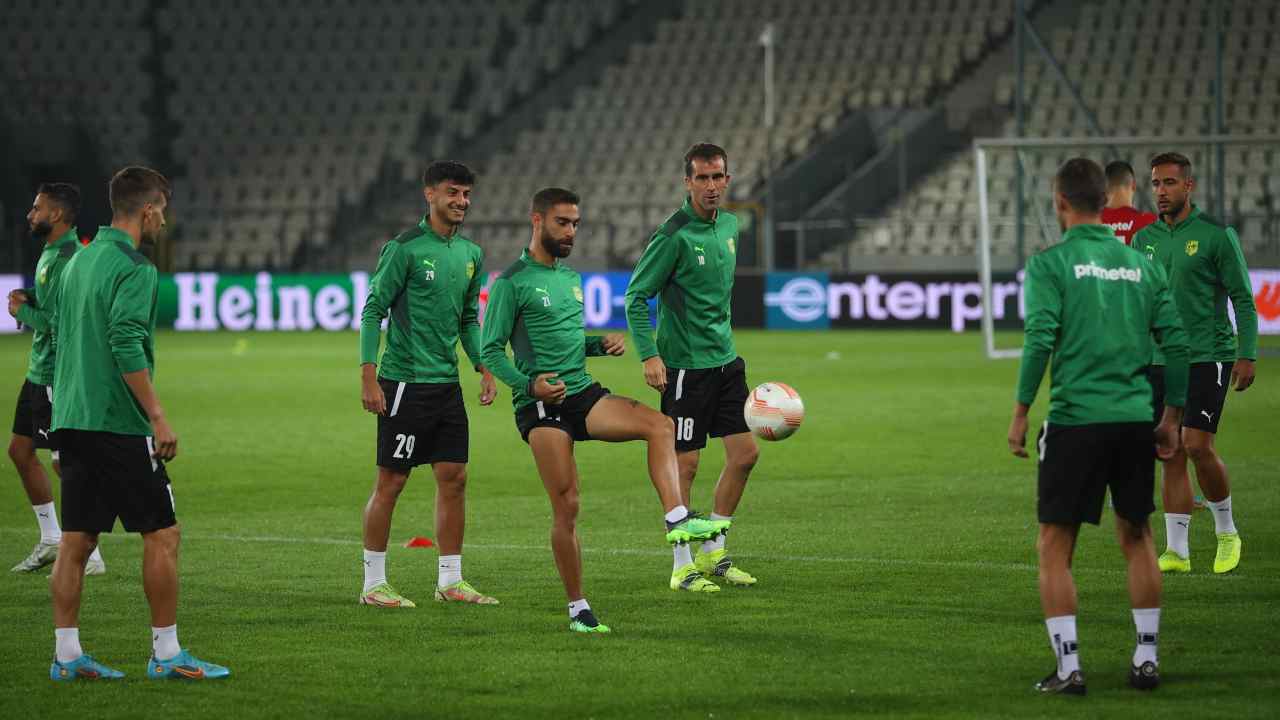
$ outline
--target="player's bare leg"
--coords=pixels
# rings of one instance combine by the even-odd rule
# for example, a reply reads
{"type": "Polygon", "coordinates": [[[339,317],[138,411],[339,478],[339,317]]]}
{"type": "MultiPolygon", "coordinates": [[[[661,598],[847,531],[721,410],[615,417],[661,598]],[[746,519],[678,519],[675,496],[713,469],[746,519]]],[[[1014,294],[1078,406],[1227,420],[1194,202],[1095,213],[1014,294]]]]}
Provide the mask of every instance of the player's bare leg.
{"type": "MultiPolygon", "coordinates": [[[[53,501],[49,479],[37,455],[34,440],[29,437],[14,434],[8,448],[9,456],[14,464],[30,502],[34,506],[47,504],[53,501]]],[[[55,470],[59,466],[55,463],[55,470]]]]}
{"type": "Polygon", "coordinates": [[[1148,522],[1137,524],[1116,516],[1117,537],[1127,562],[1128,588],[1138,641],[1133,657],[1129,677],[1131,685],[1140,689],[1154,689],[1159,683],[1157,648],[1162,582],[1161,573],[1157,564],[1154,540],[1148,522]]]}
{"type": "Polygon", "coordinates": [[[1189,529],[1194,507],[1194,499],[1192,493],[1185,449],[1181,444],[1169,460],[1162,461],[1162,475],[1161,492],[1166,530],[1166,551],[1158,558],[1159,568],[1165,572],[1190,572],[1189,529]]]}
{"type": "Polygon", "coordinates": [[[539,474],[552,506],[553,520],[550,537],[554,559],[568,598],[571,602],[583,598],[581,554],[580,545],[576,532],[576,521],[580,508],[578,477],[573,454],[573,440],[568,434],[556,428],[536,427],[529,433],[529,442],[539,474]]]}
{"type": "MultiPolygon", "coordinates": [[[[732,520],[746,486],[750,473],[758,460],[759,452],[754,436],[750,433],[736,433],[724,437],[725,464],[714,490],[714,509],[711,517],[712,521],[732,520]]],[[[695,559],[695,565],[700,572],[709,577],[721,577],[731,584],[739,586],[750,586],[756,584],[756,578],[739,567],[729,558],[726,546],[727,534],[723,532],[710,541],[703,543],[695,559]]]]}
{"type": "Polygon", "coordinates": [[[436,532],[439,551],[438,566],[439,570],[435,600],[442,602],[448,601],[488,605],[499,604],[497,599],[482,594],[462,578],[462,550],[465,525],[465,490],[467,478],[465,463],[449,462],[437,462],[432,465],[437,485],[435,509],[436,532]]]}
{"type": "Polygon", "coordinates": [[[1038,684],[1037,689],[1046,692],[1084,693],[1084,682],[1080,670],[1076,627],[1077,595],[1071,572],[1071,566],[1079,525],[1041,523],[1037,543],[1039,573],[1038,580],[1041,601],[1051,645],[1057,659],[1057,669],[1038,684]]]}
{"type": "Polygon", "coordinates": [[[677,453],[677,458],[680,483],[681,503],[687,506],[691,505],[691,497],[692,487],[699,468],[701,451],[696,449],[677,453]]]}
{"type": "Polygon", "coordinates": [[[724,467],[715,488],[714,509],[717,514],[725,516],[733,516],[745,489],[749,476],[759,458],[759,449],[752,433],[737,433],[723,437],[726,458],[724,467]]]}
{"type": "Polygon", "coordinates": [[[592,438],[608,442],[647,441],[647,457],[650,478],[665,511],[669,512],[684,504],[680,493],[679,470],[675,449],[674,423],[669,417],[635,400],[615,395],[609,395],[597,402],[586,418],[587,431],[592,438]]]}
{"type": "Polygon", "coordinates": [[[150,607],[153,627],[166,627],[175,625],[179,590],[178,561],[180,542],[180,529],[176,525],[142,534],[143,546],[143,585],[150,607]]]}
{"type": "Polygon", "coordinates": [[[437,485],[435,508],[435,521],[437,541],[441,555],[457,555],[461,553],[465,526],[465,507],[466,465],[461,463],[439,462],[432,466],[437,485]]]}
{"type": "Polygon", "coordinates": [[[68,628],[77,627],[83,586],[84,568],[89,556],[98,543],[98,534],[68,531],[63,533],[58,554],[50,579],[50,586],[52,599],[55,628],[68,628]]]}
{"type": "Polygon", "coordinates": [[[392,517],[396,503],[407,482],[410,472],[379,466],[374,488],[364,510],[363,523],[363,544],[364,582],[360,602],[367,605],[392,608],[413,608],[415,604],[395,591],[387,581],[385,564],[392,517]]]}
{"type": "Polygon", "coordinates": [[[1240,562],[1241,541],[1234,523],[1227,468],[1214,447],[1214,434],[1200,429],[1183,427],[1183,446],[1196,468],[1197,481],[1206,499],[1206,504],[1213,515],[1218,544],[1214,567],[1216,573],[1231,572],[1240,562]]]}
{"type": "Polygon", "coordinates": [[[387,548],[392,517],[396,503],[407,482],[410,472],[379,467],[375,486],[364,511],[363,537],[365,549],[381,552],[385,552],[387,548]]]}
{"type": "Polygon", "coordinates": [[[698,592],[717,592],[719,587],[706,579],[695,569],[688,540],[710,539],[729,526],[727,521],[718,524],[691,516],[680,495],[680,472],[675,449],[675,432],[673,419],[635,400],[611,394],[602,399],[591,409],[586,419],[587,430],[592,438],[612,442],[619,442],[644,439],[647,443],[648,467],[651,481],[667,514],[668,541],[673,543],[673,572],[670,583],[671,589],[698,592]]]}

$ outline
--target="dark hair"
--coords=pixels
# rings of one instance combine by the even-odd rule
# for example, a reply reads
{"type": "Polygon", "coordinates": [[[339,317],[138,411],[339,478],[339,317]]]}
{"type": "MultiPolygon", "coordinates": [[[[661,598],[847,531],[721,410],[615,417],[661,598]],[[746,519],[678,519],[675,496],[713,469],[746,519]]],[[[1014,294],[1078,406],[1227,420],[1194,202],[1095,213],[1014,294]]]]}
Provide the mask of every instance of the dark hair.
{"type": "Polygon", "coordinates": [[[694,159],[704,160],[709,162],[718,157],[724,159],[725,168],[725,172],[728,173],[728,159],[726,151],[722,148],[714,144],[708,143],[696,143],[687,151],[684,157],[684,172],[686,178],[692,177],[693,172],[692,165],[694,159]]]}
{"type": "Polygon", "coordinates": [[[129,166],[116,173],[110,181],[109,192],[109,199],[113,214],[132,215],[140,211],[144,205],[155,200],[157,195],[163,196],[167,203],[171,195],[170,183],[165,176],[155,170],[140,166],[129,166]]]}
{"type": "Polygon", "coordinates": [[[545,216],[552,207],[561,204],[580,205],[580,197],[571,190],[557,187],[550,187],[537,191],[531,201],[531,212],[545,216]]]}
{"type": "Polygon", "coordinates": [[[43,194],[61,207],[67,216],[66,222],[69,224],[75,222],[81,208],[81,195],[78,186],[70,183],[56,182],[52,183],[42,183],[37,190],[37,194],[43,194]]]}
{"type": "Polygon", "coordinates": [[[1134,169],[1128,162],[1120,160],[1116,160],[1108,163],[1105,168],[1105,173],[1109,187],[1121,186],[1135,181],[1136,177],[1134,169]]]}
{"type": "Polygon", "coordinates": [[[1071,207],[1078,212],[1099,213],[1106,204],[1106,178],[1102,168],[1094,160],[1078,157],[1069,160],[1061,166],[1055,177],[1055,191],[1064,196],[1071,207]]]}
{"type": "Polygon", "coordinates": [[[1191,161],[1186,156],[1176,152],[1165,152],[1154,156],[1151,160],[1151,168],[1154,169],[1160,165],[1173,164],[1179,166],[1181,175],[1184,179],[1190,177],[1191,171],[1191,161]]]}
{"type": "Polygon", "coordinates": [[[464,164],[454,161],[437,161],[430,164],[424,171],[422,179],[424,187],[429,187],[445,181],[450,181],[461,185],[472,186],[476,183],[476,174],[464,164]]]}

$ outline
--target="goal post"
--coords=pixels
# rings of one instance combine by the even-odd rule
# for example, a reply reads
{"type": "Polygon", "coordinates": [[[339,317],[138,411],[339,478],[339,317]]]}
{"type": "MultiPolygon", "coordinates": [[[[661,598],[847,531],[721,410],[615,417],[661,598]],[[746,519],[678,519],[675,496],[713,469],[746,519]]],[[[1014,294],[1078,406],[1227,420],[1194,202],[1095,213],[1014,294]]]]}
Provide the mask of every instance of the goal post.
{"type": "Polygon", "coordinates": [[[975,251],[982,295],[981,326],[986,357],[993,359],[1021,357],[1021,345],[998,332],[997,323],[1007,330],[1021,329],[1021,273],[1027,257],[1059,241],[1061,234],[1053,207],[1052,180],[1060,164],[1072,157],[1090,157],[1104,166],[1114,160],[1125,160],[1134,168],[1137,187],[1133,203],[1140,210],[1155,211],[1149,185],[1150,158],[1162,152],[1177,151],[1190,158],[1195,185],[1193,202],[1237,228],[1247,258],[1252,247],[1273,254],[1280,251],[1280,208],[1275,207],[1274,167],[1280,167],[1280,135],[1204,135],[1200,136],[1034,137],[977,138],[974,142],[974,187],[977,203],[975,251]],[[1009,289],[995,287],[997,280],[1018,283],[1017,314],[1009,305],[1009,289]]]}

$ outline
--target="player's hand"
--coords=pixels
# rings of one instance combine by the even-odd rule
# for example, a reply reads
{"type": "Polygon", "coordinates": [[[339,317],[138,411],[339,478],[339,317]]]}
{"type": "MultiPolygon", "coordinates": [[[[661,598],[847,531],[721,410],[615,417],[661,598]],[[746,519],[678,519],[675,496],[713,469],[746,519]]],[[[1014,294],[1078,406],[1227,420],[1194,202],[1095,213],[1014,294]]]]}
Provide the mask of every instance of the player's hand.
{"type": "Polygon", "coordinates": [[[566,390],[565,384],[558,380],[557,373],[543,373],[536,376],[533,385],[533,395],[535,399],[550,404],[558,404],[563,400],[566,390]]]}
{"type": "Polygon", "coordinates": [[[497,390],[494,377],[490,371],[483,369],[481,375],[479,401],[482,406],[487,406],[493,403],[497,394],[497,390]]]}
{"type": "Polygon", "coordinates": [[[660,392],[664,392],[667,384],[667,369],[662,359],[658,354],[643,361],[643,370],[646,383],[651,387],[660,392]]]}
{"type": "Polygon", "coordinates": [[[625,335],[620,333],[611,333],[606,335],[602,339],[602,346],[605,353],[611,356],[622,356],[625,352],[625,335]]]}
{"type": "Polygon", "coordinates": [[[171,461],[176,457],[178,446],[178,438],[164,417],[152,419],[154,434],[154,447],[153,458],[164,461],[171,461]]]}
{"type": "Polygon", "coordinates": [[[1027,458],[1028,454],[1025,448],[1026,435],[1028,424],[1028,420],[1026,416],[1014,415],[1010,425],[1007,438],[1010,451],[1015,456],[1022,458],[1027,458]]]}
{"type": "Polygon", "coordinates": [[[371,413],[378,415],[383,415],[386,411],[386,403],[385,394],[375,378],[371,379],[367,376],[362,378],[362,402],[364,409],[371,413]]]}
{"type": "Polygon", "coordinates": [[[1246,359],[1238,359],[1233,366],[1231,382],[1237,392],[1243,391],[1252,385],[1255,377],[1255,361],[1246,359]]]}
{"type": "Polygon", "coordinates": [[[25,292],[19,289],[14,289],[8,295],[8,311],[10,315],[15,317],[22,305],[28,301],[28,297],[25,292]]]}

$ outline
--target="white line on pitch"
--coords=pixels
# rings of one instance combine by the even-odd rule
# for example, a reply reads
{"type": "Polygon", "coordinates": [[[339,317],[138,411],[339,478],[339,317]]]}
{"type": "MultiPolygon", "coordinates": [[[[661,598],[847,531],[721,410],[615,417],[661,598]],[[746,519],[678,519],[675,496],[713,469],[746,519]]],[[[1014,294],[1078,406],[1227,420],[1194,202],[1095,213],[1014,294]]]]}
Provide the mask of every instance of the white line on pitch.
{"type": "MultiPolygon", "coordinates": [[[[736,553],[735,557],[756,559],[771,562],[783,562],[841,564],[862,564],[891,566],[1010,571],[1019,572],[1038,572],[1037,566],[1029,563],[1002,563],[985,561],[943,560],[926,560],[839,556],[780,555],[756,553],[736,553]]],[[[184,540],[200,541],[275,544],[303,544],[359,547],[362,543],[357,539],[255,535],[235,535],[211,533],[183,533],[184,540]]],[[[582,547],[583,553],[622,556],[665,557],[670,553],[664,550],[582,547]]],[[[549,546],[537,545],[467,543],[464,548],[474,550],[519,551],[550,551],[549,546]]],[[[1222,581],[1259,580],[1264,578],[1242,575],[1187,575],[1185,579],[1222,581]]],[[[1117,568],[1077,568],[1075,574],[1125,575],[1125,570],[1117,568]]],[[[38,535],[32,528],[0,527],[0,533],[20,533],[38,535]]],[[[129,537],[128,532],[115,535],[103,533],[102,538],[129,537]]]]}

